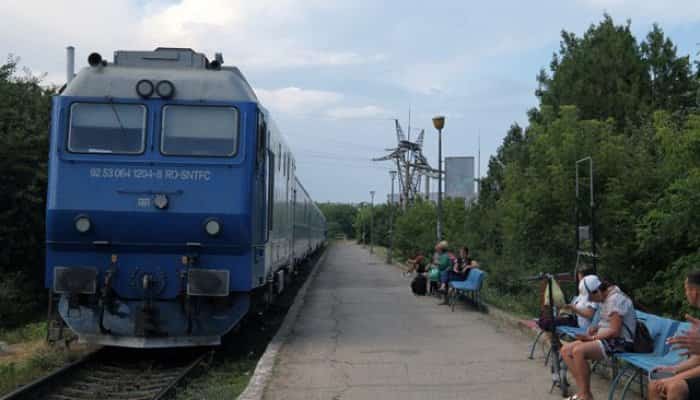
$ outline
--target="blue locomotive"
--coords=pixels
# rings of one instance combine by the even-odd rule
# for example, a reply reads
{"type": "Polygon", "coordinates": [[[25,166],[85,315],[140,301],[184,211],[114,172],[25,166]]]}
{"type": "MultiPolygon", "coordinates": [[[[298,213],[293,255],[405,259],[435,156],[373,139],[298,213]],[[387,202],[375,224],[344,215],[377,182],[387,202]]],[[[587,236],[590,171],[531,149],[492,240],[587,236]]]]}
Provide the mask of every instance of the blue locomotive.
{"type": "Polygon", "coordinates": [[[116,51],[110,64],[97,53],[90,54],[87,66],[76,75],[72,73],[72,55],[69,47],[68,84],[53,100],[46,221],[47,248],[45,281],[60,317],[82,340],[96,344],[142,348],[214,345],[253,308],[269,301],[284,288],[296,264],[320,247],[325,239],[325,219],[295,175],[296,163],[292,152],[238,68],[224,66],[220,53],[212,60],[190,49],[159,48],[154,51],[116,51]]]}

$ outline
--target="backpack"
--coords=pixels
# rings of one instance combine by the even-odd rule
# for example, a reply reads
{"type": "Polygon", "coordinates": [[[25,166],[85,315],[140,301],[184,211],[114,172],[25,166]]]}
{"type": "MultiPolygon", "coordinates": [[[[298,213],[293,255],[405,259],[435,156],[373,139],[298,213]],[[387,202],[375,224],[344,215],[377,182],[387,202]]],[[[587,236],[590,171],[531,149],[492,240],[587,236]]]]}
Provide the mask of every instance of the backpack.
{"type": "MultiPolygon", "coordinates": [[[[641,321],[637,319],[635,332],[633,336],[633,341],[631,351],[635,353],[652,353],[654,350],[654,340],[648,329],[645,324],[641,321]]],[[[631,335],[631,330],[623,323],[624,326],[628,331],[631,335]]]]}
{"type": "Polygon", "coordinates": [[[423,274],[419,274],[412,280],[411,285],[411,289],[414,295],[422,296],[426,295],[427,289],[426,290],[427,284],[427,279],[423,274]]]}

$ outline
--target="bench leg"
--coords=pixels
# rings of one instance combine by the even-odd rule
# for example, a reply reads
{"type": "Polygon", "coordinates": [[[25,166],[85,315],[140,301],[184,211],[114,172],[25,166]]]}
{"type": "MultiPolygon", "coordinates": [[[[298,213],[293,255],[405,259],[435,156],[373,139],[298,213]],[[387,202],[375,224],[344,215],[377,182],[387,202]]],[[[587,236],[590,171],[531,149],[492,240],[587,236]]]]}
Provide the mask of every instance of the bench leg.
{"type": "Polygon", "coordinates": [[[609,400],[613,400],[614,398],[616,388],[621,379],[625,376],[627,372],[630,368],[628,367],[623,367],[615,374],[613,379],[610,384],[608,399],[609,400]]]}
{"type": "Polygon", "coordinates": [[[629,389],[631,385],[640,373],[639,370],[635,370],[632,375],[623,388],[623,390],[621,396],[621,400],[624,400],[627,392],[629,389]]]}
{"type": "Polygon", "coordinates": [[[532,360],[534,357],[534,353],[536,346],[544,332],[543,330],[539,330],[541,331],[538,333],[531,346],[529,354],[528,359],[532,360]]]}

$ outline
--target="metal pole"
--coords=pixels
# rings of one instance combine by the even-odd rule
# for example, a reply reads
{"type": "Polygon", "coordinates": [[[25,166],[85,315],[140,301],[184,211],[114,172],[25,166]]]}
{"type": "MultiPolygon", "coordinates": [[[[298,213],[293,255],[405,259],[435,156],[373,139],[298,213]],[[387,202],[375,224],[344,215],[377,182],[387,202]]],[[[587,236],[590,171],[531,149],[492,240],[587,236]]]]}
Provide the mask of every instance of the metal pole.
{"type": "Polygon", "coordinates": [[[391,264],[393,262],[392,258],[393,254],[393,222],[394,204],[393,206],[394,200],[394,182],[396,174],[396,171],[390,171],[391,181],[391,195],[389,203],[389,248],[387,254],[387,264],[391,264]]]}
{"type": "Polygon", "coordinates": [[[594,198],[593,165],[593,159],[589,157],[590,165],[589,173],[590,179],[590,231],[590,235],[592,247],[593,259],[593,269],[594,273],[597,273],[597,254],[595,232],[595,205],[594,198]]]}
{"type": "MultiPolygon", "coordinates": [[[[575,211],[575,238],[576,260],[578,263],[579,257],[579,251],[581,250],[580,241],[580,236],[579,227],[580,223],[579,210],[579,165],[577,161],[575,171],[575,211]]],[[[578,276],[576,273],[576,269],[579,265],[575,265],[574,276],[578,276]]]]}
{"type": "Polygon", "coordinates": [[[442,154],[441,135],[442,129],[439,129],[439,134],[438,163],[438,188],[437,211],[437,241],[442,241],[442,154]]]}
{"type": "Polygon", "coordinates": [[[74,70],[75,56],[75,50],[73,46],[67,46],[66,49],[66,57],[67,55],[66,64],[66,83],[69,84],[73,79],[75,74],[74,70]]]}
{"type": "Polygon", "coordinates": [[[593,159],[589,156],[577,161],[576,162],[576,229],[577,251],[579,250],[579,242],[580,238],[579,234],[580,212],[578,208],[579,198],[579,164],[587,161],[589,164],[589,195],[590,197],[589,202],[590,208],[589,235],[591,243],[592,263],[594,273],[597,273],[597,259],[595,233],[595,210],[593,172],[593,159]]]}
{"type": "Polygon", "coordinates": [[[373,222],[373,203],[375,192],[376,191],[370,191],[371,199],[371,206],[370,211],[371,215],[370,222],[370,253],[373,253],[373,243],[374,245],[373,236],[373,227],[374,229],[373,222]]]}

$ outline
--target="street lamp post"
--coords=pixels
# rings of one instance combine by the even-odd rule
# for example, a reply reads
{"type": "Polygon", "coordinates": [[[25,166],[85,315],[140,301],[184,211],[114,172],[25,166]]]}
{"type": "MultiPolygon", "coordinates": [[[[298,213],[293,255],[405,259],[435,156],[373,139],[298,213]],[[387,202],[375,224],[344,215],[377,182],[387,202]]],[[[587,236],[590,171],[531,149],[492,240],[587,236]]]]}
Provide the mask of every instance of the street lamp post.
{"type": "Polygon", "coordinates": [[[437,116],[432,119],[434,127],[438,130],[439,137],[438,146],[438,188],[437,211],[437,240],[440,241],[442,240],[442,143],[441,145],[442,129],[444,128],[445,120],[445,116],[437,116]]]}
{"type": "Polygon", "coordinates": [[[387,264],[391,264],[393,260],[392,261],[393,245],[393,222],[394,204],[393,206],[394,198],[394,182],[397,172],[393,170],[389,172],[391,179],[391,196],[389,202],[389,248],[387,254],[387,264]]]}
{"type": "Polygon", "coordinates": [[[373,190],[369,192],[371,197],[370,216],[370,253],[373,253],[373,243],[374,245],[373,236],[373,227],[374,229],[373,220],[373,204],[375,192],[374,190],[373,190]]]}

